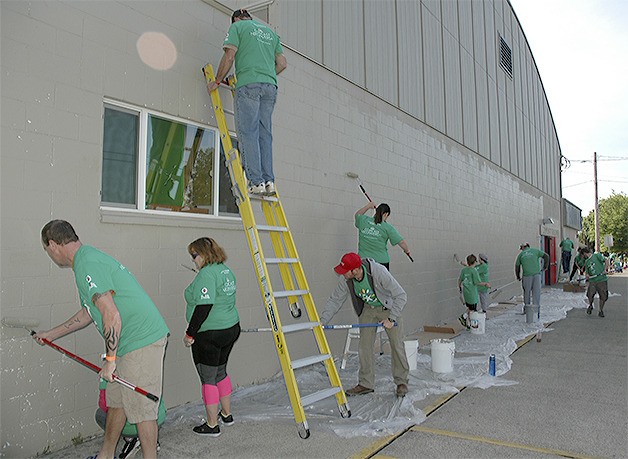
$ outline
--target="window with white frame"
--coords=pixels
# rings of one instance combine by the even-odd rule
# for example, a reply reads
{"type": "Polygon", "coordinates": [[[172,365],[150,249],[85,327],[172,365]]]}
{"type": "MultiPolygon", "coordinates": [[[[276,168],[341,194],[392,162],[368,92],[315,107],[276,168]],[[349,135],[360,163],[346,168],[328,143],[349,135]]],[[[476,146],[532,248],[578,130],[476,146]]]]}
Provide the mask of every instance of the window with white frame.
{"type": "Polygon", "coordinates": [[[231,191],[231,184],[228,172],[223,160],[224,156],[217,129],[150,110],[116,102],[105,102],[104,111],[102,182],[101,195],[101,205],[106,207],[139,209],[145,211],[162,211],[207,214],[212,216],[238,214],[238,209],[231,191]]]}

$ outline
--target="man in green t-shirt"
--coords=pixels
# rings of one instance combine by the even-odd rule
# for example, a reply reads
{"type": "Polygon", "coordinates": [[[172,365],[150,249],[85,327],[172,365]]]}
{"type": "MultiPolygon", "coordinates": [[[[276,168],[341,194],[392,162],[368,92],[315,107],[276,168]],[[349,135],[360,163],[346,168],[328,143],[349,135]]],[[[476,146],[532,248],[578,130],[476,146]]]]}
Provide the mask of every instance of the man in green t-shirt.
{"type": "Polygon", "coordinates": [[[278,35],[268,25],[253,19],[245,9],[235,10],[232,16],[232,22],[223,44],[224,53],[217,70],[215,81],[208,84],[208,90],[213,92],[226,77],[235,61],[236,81],[236,89],[234,98],[236,125],[239,146],[249,184],[249,194],[275,194],[274,176],[272,162],[272,116],[277,96],[277,75],[285,69],[287,64],[278,35]]]}
{"type": "MultiPolygon", "coordinates": [[[[388,336],[391,348],[393,381],[396,385],[396,396],[403,397],[407,392],[409,366],[403,342],[401,313],[407,301],[407,294],[386,268],[372,259],[363,259],[356,253],[351,252],[344,255],[334,271],[341,276],[320,317],[321,324],[327,324],[340,309],[347,298],[351,298],[352,304],[361,324],[380,323],[384,328],[388,336]]],[[[360,365],[357,385],[345,392],[350,396],[365,394],[374,392],[375,377],[373,351],[377,327],[364,327],[360,329],[359,348],[359,359],[360,365]]]]}
{"type": "Polygon", "coordinates": [[[563,240],[562,240],[559,246],[562,250],[561,257],[562,261],[563,273],[569,273],[570,264],[572,253],[574,247],[574,243],[570,239],[568,236],[563,240]]]}
{"type": "Polygon", "coordinates": [[[525,307],[530,305],[531,296],[534,305],[538,306],[539,310],[537,315],[540,319],[541,273],[541,267],[540,260],[543,259],[543,271],[549,267],[549,255],[539,249],[533,248],[527,242],[520,245],[521,251],[516,259],[515,266],[515,273],[517,280],[522,280],[522,284],[524,295],[524,313],[525,307]],[[520,272],[523,271],[523,278],[520,272]]]}
{"type": "MultiPolygon", "coordinates": [[[[53,341],[94,323],[105,340],[106,360],[99,375],[108,381],[113,382],[113,373],[136,384],[151,393],[161,397],[164,353],[169,330],[158,309],[130,272],[113,258],[94,248],[81,243],[73,227],[66,220],[52,220],[43,227],[41,234],[43,248],[54,263],[60,267],[73,269],[82,309],[65,322],[49,330],[35,333],[32,337],[43,346],[43,339],[53,341]]],[[[118,384],[112,384],[107,391],[108,414],[104,441],[98,457],[113,457],[118,440],[126,421],[136,424],[144,458],[157,458],[157,421],[159,404],[118,384]]]]}
{"type": "Polygon", "coordinates": [[[584,274],[585,262],[586,260],[582,254],[582,248],[578,248],[577,251],[576,257],[575,257],[573,266],[569,279],[570,283],[571,282],[576,272],[579,271],[579,274],[582,275],[584,274]]]}
{"type": "Polygon", "coordinates": [[[589,302],[587,310],[587,314],[592,314],[594,300],[596,292],[599,296],[599,311],[598,316],[603,318],[605,316],[603,311],[604,305],[608,298],[608,286],[607,282],[608,278],[607,273],[609,269],[609,261],[599,252],[593,253],[589,247],[584,247],[581,252],[585,259],[585,271],[589,283],[586,294],[589,302]]]}

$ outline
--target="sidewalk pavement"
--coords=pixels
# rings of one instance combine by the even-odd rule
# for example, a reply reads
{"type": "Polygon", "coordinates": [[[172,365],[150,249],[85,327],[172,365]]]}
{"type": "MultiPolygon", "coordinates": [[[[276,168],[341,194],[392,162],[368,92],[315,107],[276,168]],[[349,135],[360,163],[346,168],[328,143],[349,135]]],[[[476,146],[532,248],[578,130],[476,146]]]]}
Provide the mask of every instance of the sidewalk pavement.
{"type": "MultiPolygon", "coordinates": [[[[216,439],[194,435],[186,419],[176,420],[167,428],[160,429],[161,458],[196,458],[212,456],[243,458],[399,458],[582,457],[628,457],[628,372],[627,363],[628,273],[609,277],[609,291],[622,295],[610,297],[605,306],[606,318],[597,317],[597,308],[588,316],[584,309],[571,309],[566,319],[548,325],[553,331],[542,334],[542,342],[537,342],[534,335],[520,342],[518,348],[511,356],[513,363],[507,377],[519,384],[485,389],[461,388],[459,393],[442,396],[433,395],[424,400],[421,408],[428,417],[424,422],[387,437],[339,437],[333,431],[317,425],[307,440],[300,439],[289,406],[284,417],[273,415],[272,419],[246,420],[239,422],[235,411],[236,425],[222,427],[222,435],[216,439]]],[[[83,458],[96,453],[102,441],[101,437],[47,456],[53,459],[71,457],[83,458]]]]}

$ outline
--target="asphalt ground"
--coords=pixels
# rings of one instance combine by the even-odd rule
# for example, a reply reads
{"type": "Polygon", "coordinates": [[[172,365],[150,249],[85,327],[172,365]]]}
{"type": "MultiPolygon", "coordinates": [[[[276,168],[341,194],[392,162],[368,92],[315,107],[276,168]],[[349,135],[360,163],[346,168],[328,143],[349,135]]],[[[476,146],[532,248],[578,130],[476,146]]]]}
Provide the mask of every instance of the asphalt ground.
{"type": "MultiPolygon", "coordinates": [[[[200,437],[191,431],[192,425],[184,419],[160,430],[161,458],[196,458],[213,456],[247,458],[453,458],[628,457],[628,340],[627,335],[628,303],[628,273],[609,277],[609,291],[620,294],[609,297],[604,310],[606,318],[597,317],[597,307],[590,316],[581,308],[570,310],[566,319],[547,325],[553,331],[542,334],[542,342],[537,342],[534,334],[519,342],[517,350],[511,355],[513,365],[506,378],[519,382],[515,385],[491,387],[487,389],[463,388],[456,394],[428,397],[421,408],[428,417],[424,422],[386,437],[351,436],[343,439],[312,418],[310,438],[304,440],[299,437],[290,411],[284,416],[238,421],[232,426],[222,426],[222,436],[215,438],[200,437]]],[[[87,457],[98,451],[102,438],[97,438],[46,456],[50,458],[87,457]]],[[[177,413],[185,413],[185,407],[178,407],[177,413]]]]}

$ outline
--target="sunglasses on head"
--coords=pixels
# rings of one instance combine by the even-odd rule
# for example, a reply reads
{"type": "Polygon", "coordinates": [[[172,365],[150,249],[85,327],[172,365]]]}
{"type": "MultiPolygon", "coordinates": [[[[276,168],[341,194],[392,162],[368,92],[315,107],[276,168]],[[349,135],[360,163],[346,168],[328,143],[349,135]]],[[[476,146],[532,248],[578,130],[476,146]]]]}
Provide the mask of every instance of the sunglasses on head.
{"type": "Polygon", "coordinates": [[[190,255],[192,259],[193,260],[199,256],[199,254],[197,253],[191,253],[190,255]]]}
{"type": "Polygon", "coordinates": [[[241,17],[252,18],[246,9],[235,10],[232,16],[232,23],[236,21],[234,20],[241,17]]]}

